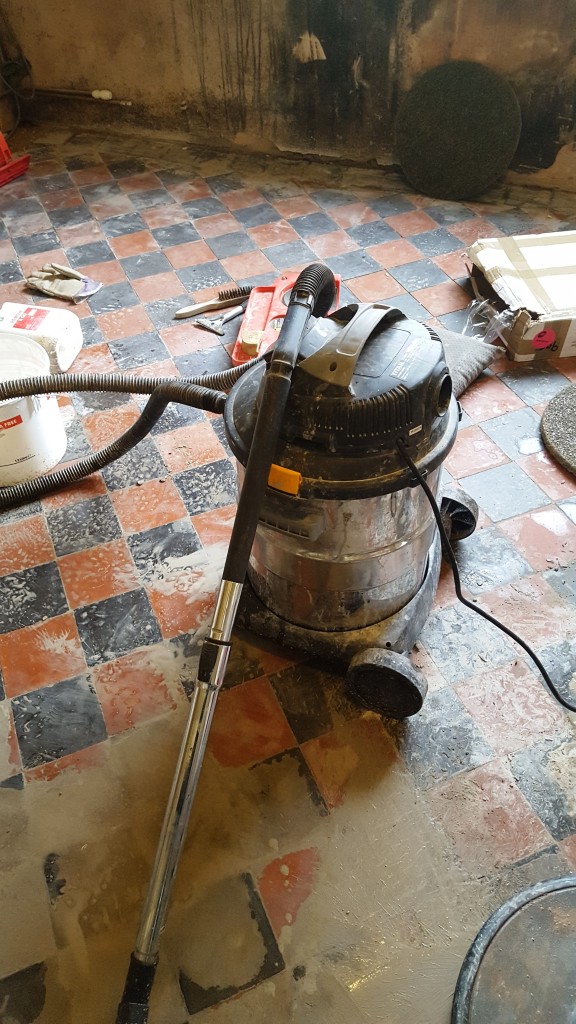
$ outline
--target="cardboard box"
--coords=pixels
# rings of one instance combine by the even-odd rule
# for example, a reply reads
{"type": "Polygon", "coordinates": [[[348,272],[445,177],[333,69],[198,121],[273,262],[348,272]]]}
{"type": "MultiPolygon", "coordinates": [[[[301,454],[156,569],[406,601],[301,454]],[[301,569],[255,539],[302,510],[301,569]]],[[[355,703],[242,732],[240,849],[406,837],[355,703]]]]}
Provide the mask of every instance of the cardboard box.
{"type": "Polygon", "coordinates": [[[495,310],[499,333],[512,359],[519,361],[576,356],[576,231],[477,240],[466,252],[473,265],[472,278],[482,295],[490,299],[495,310]]]}

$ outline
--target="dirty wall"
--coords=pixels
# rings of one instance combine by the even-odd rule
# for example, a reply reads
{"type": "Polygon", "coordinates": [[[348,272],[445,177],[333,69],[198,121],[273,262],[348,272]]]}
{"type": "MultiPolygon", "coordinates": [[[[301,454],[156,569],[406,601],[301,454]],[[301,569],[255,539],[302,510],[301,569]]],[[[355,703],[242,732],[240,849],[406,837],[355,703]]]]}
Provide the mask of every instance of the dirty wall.
{"type": "MultiPolygon", "coordinates": [[[[505,76],[514,85],[522,107],[524,128],[515,164],[521,171],[553,169],[560,153],[560,167],[571,163],[576,75],[576,0],[398,0],[187,0],[142,0],[137,4],[107,0],[79,6],[72,0],[3,0],[3,12],[33,67],[40,104],[43,89],[110,89],[116,98],[130,101],[131,107],[112,106],[100,117],[113,123],[125,120],[155,128],[214,133],[236,144],[383,162],[390,151],[393,123],[402,96],[422,71],[450,59],[478,60],[505,76]]],[[[68,110],[64,101],[58,108],[60,117],[68,110]]]]}

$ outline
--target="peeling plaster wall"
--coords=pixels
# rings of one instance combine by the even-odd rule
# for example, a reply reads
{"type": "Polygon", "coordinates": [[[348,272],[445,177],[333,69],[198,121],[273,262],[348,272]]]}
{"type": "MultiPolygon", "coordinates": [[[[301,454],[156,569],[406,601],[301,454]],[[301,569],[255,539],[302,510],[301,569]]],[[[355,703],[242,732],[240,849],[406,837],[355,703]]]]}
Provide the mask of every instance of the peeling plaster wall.
{"type": "Polygon", "coordinates": [[[3,11],[33,67],[38,89],[109,89],[118,97],[132,101],[132,108],[111,107],[101,118],[126,119],[148,127],[214,132],[231,142],[360,159],[385,159],[390,148],[394,118],[402,96],[421,73],[449,59],[479,60],[506,77],[516,89],[523,111],[524,129],[516,160],[516,170],[552,169],[562,149],[561,171],[576,160],[573,150],[576,76],[576,0],[382,0],[365,0],[360,4],[334,0],[164,0],[140,0],[139,6],[110,0],[79,6],[70,0],[3,0],[3,11]]]}

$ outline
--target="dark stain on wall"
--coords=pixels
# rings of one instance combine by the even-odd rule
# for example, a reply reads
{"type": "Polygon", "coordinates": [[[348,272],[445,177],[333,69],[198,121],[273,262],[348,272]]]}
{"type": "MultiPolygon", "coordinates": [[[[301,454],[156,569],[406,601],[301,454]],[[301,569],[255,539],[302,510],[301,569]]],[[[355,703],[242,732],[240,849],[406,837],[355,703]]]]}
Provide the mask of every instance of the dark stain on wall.
{"type": "Polygon", "coordinates": [[[333,146],[361,144],[365,146],[378,139],[381,130],[389,127],[391,114],[389,99],[390,63],[390,41],[395,28],[398,0],[367,0],[362,4],[347,4],[339,0],[288,0],[290,46],[285,64],[279,72],[284,84],[284,113],[295,137],[305,137],[308,141],[333,146]],[[305,31],[315,34],[326,53],[326,60],[302,64],[293,56],[292,47],[305,31]]]}
{"type": "Polygon", "coordinates": [[[412,0],[411,14],[410,21],[410,26],[412,33],[416,33],[422,25],[431,19],[437,6],[437,0],[412,0]]]}
{"type": "MultiPolygon", "coordinates": [[[[303,150],[327,148],[358,157],[381,154],[388,147],[396,114],[402,95],[399,86],[399,69],[408,51],[409,36],[418,32],[433,16],[439,0],[411,0],[408,23],[398,16],[408,8],[404,0],[367,0],[362,4],[352,4],[339,0],[288,0],[288,17],[270,50],[277,90],[274,96],[276,124],[294,147],[303,150]],[[293,56],[292,47],[305,30],[317,35],[328,59],[303,65],[293,56]]],[[[531,54],[528,50],[526,67],[505,76],[518,94],[523,120],[522,135],[514,166],[525,168],[545,168],[552,165],[562,145],[573,138],[574,104],[574,72],[564,56],[564,68],[553,69],[548,61],[541,65],[537,49],[531,54]]],[[[532,27],[532,20],[526,17],[525,0],[508,0],[501,10],[490,2],[491,20],[501,17],[508,26],[516,20],[520,29],[532,27]]],[[[575,34],[568,32],[576,16],[572,0],[563,0],[560,11],[556,6],[558,26],[563,24],[571,39],[575,34]]],[[[497,24],[492,24],[491,31],[497,32],[497,24]]]]}
{"type": "Polygon", "coordinates": [[[542,81],[540,85],[532,79],[529,83],[513,83],[521,105],[523,122],[520,142],[513,162],[516,169],[548,168],[552,166],[562,145],[569,140],[574,126],[574,96],[559,83],[542,81]]]}

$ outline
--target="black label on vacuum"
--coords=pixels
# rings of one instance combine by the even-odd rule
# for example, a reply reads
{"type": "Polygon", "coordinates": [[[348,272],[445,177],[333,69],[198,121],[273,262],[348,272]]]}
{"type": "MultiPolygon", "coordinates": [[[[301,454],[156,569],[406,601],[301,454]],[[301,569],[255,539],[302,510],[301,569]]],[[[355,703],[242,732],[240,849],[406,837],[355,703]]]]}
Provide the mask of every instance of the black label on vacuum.
{"type": "Polygon", "coordinates": [[[407,380],[414,365],[421,357],[422,339],[412,339],[404,349],[396,363],[389,372],[390,376],[394,377],[401,380],[407,380]]]}

